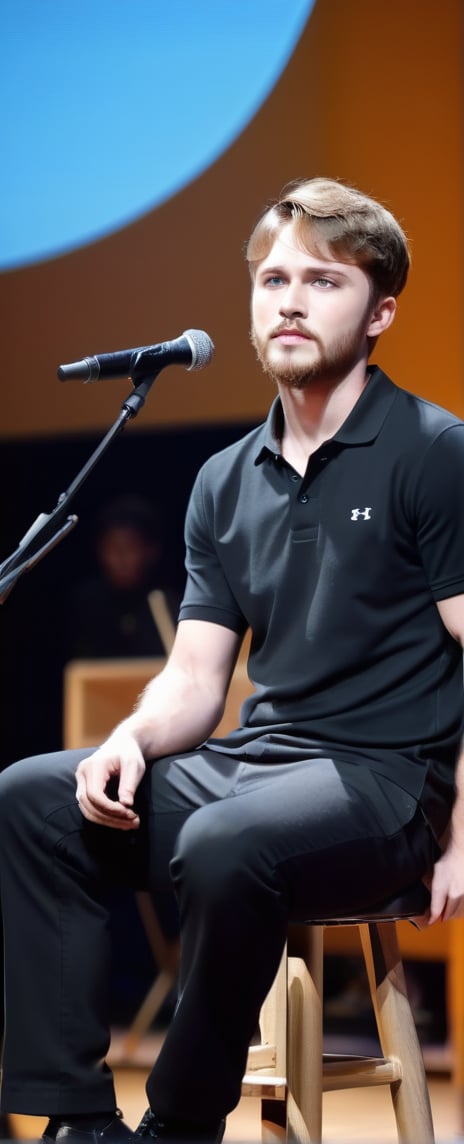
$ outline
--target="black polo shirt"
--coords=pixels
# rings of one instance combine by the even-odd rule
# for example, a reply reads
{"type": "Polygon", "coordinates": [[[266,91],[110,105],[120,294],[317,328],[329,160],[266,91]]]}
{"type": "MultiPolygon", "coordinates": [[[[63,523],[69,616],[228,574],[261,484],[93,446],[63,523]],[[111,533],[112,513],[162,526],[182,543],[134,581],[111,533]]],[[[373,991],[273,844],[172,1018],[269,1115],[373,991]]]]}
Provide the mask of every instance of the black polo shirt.
{"type": "Polygon", "coordinates": [[[283,459],[280,446],[282,407],[277,397],[264,424],[207,461],[195,481],[186,520],[187,584],[179,618],[208,620],[242,633],[249,625],[253,634],[248,670],[256,691],[244,704],[240,729],[214,746],[256,760],[303,758],[322,749],[345,759],[369,758],[372,768],[393,778],[408,791],[418,796],[430,767],[439,780],[451,783],[463,722],[462,651],[443,626],[435,602],[464,592],[464,424],[450,413],[395,386],[375,365],[367,386],[340,430],[311,456],[303,478],[283,459]]]}

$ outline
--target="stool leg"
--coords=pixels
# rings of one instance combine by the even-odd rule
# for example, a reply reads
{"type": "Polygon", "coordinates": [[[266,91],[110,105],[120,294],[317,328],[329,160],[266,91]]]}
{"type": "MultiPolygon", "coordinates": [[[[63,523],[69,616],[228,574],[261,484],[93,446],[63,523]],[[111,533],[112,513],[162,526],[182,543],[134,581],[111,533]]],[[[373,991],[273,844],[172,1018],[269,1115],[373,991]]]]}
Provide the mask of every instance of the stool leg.
{"type": "Polygon", "coordinates": [[[323,1033],[322,1011],[323,997],[323,927],[313,926],[308,933],[308,965],[300,958],[288,958],[288,1015],[287,1078],[288,1085],[287,1108],[287,1139],[314,1144],[321,1141],[322,1129],[322,1087],[323,1033]]]}
{"type": "Polygon", "coordinates": [[[405,1144],[433,1144],[434,1134],[430,1103],[422,1054],[412,1013],[409,1002],[394,922],[360,925],[361,939],[382,1052],[385,1057],[400,1057],[403,1075],[401,1082],[395,1082],[391,1087],[392,1097],[399,1138],[405,1144]]]}
{"type": "MultiPolygon", "coordinates": [[[[259,1021],[262,1044],[275,1045],[275,1075],[285,1079],[287,1071],[287,947],[286,947],[272,988],[262,1007],[259,1021]]],[[[261,1099],[261,1134],[263,1142],[270,1144],[286,1140],[287,1100],[261,1099]]]]}

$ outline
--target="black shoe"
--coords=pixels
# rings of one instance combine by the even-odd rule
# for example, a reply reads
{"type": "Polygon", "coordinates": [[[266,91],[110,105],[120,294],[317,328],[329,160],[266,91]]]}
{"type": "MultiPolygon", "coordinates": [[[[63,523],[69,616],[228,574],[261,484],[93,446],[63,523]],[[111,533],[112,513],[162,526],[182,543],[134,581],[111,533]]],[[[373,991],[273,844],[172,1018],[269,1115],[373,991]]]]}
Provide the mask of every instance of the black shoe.
{"type": "Polygon", "coordinates": [[[195,1141],[199,1144],[218,1144],[222,1141],[225,1129],[225,1120],[198,1124],[194,1124],[190,1121],[176,1120],[163,1121],[159,1116],[150,1109],[148,1109],[135,1132],[134,1139],[143,1138],[159,1140],[170,1140],[175,1141],[179,1144],[187,1144],[191,1141],[195,1141]]]}
{"type": "Polygon", "coordinates": [[[135,1137],[128,1125],[123,1121],[121,1112],[117,1110],[114,1115],[104,1127],[86,1129],[68,1123],[57,1116],[51,1119],[42,1137],[43,1141],[55,1141],[59,1144],[69,1142],[69,1144],[114,1144],[118,1144],[125,1139],[134,1141],[135,1137]]]}

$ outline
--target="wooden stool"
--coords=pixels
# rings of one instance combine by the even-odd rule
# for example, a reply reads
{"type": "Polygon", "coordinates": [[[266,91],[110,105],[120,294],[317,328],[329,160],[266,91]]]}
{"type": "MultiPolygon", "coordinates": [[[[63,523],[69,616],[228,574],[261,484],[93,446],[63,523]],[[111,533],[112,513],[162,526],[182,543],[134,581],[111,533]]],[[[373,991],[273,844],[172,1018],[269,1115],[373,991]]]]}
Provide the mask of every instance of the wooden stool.
{"type": "Polygon", "coordinates": [[[261,1043],[250,1048],[246,1073],[242,1086],[242,1095],[258,1097],[262,1100],[263,1140],[295,1140],[314,1144],[322,1140],[322,1095],[329,1090],[386,1084],[390,1087],[399,1140],[405,1144],[432,1144],[434,1136],[430,1104],[422,1055],[408,998],[394,922],[402,917],[411,920],[427,911],[429,893],[421,883],[399,898],[368,914],[345,918],[326,918],[308,923],[309,947],[307,960],[284,956],[273,986],[263,1007],[260,1019],[261,1043]],[[327,925],[357,925],[359,929],[382,1057],[323,1055],[323,932],[327,925]]]}

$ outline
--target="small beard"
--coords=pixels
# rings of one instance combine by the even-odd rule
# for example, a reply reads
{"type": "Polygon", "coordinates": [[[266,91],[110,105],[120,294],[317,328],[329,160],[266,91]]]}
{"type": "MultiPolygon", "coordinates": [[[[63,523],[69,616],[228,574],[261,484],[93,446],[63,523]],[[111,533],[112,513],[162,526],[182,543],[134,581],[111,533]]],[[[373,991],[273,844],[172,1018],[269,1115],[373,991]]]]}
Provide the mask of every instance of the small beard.
{"type": "Polygon", "coordinates": [[[264,371],[274,382],[284,388],[302,391],[307,388],[314,380],[318,380],[320,376],[320,363],[315,363],[313,367],[303,369],[295,365],[288,364],[276,367],[266,362],[257,350],[259,360],[264,371]]]}
{"type": "Polygon", "coordinates": [[[303,391],[315,382],[321,381],[334,383],[341,380],[352,368],[358,358],[359,348],[359,341],[356,336],[340,339],[332,345],[330,353],[325,350],[318,342],[319,354],[312,364],[299,365],[291,361],[274,364],[266,358],[266,344],[257,339],[253,328],[250,337],[263,371],[277,384],[287,389],[303,391]]]}
{"type": "Polygon", "coordinates": [[[291,361],[280,363],[276,365],[268,361],[266,354],[266,348],[264,344],[258,341],[252,329],[250,336],[262,369],[276,384],[288,389],[304,390],[314,381],[327,376],[326,363],[321,352],[319,358],[311,365],[303,366],[291,361]]]}

